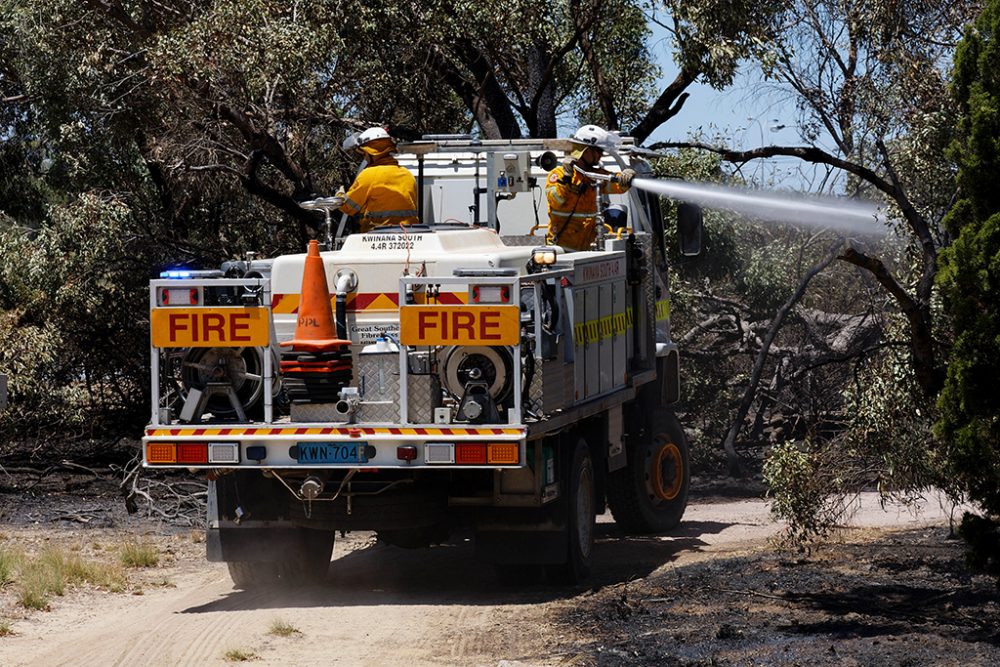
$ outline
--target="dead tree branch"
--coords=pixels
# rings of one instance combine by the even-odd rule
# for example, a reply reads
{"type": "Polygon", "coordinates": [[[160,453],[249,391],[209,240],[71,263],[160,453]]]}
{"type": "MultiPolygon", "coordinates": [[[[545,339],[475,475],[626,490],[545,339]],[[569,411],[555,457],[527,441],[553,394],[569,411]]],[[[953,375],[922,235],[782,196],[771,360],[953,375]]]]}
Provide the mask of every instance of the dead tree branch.
{"type": "Polygon", "coordinates": [[[765,364],[768,358],[769,349],[788,314],[803,296],[811,280],[837,258],[843,242],[838,240],[823,259],[803,276],[793,294],[780,309],[772,321],[762,341],[753,366],[750,379],[723,443],[727,456],[731,474],[742,477],[743,471],[738,454],[735,448],[735,440],[755,398],[765,364]]]}

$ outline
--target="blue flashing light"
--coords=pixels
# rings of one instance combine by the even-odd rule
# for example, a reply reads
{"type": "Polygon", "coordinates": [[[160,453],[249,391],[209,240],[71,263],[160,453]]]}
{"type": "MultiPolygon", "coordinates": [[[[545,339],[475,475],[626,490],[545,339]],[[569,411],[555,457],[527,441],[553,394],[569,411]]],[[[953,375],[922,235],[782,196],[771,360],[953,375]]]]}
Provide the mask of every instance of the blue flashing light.
{"type": "Polygon", "coordinates": [[[191,277],[191,271],[181,270],[168,270],[160,273],[160,278],[171,279],[185,279],[191,277]]]}

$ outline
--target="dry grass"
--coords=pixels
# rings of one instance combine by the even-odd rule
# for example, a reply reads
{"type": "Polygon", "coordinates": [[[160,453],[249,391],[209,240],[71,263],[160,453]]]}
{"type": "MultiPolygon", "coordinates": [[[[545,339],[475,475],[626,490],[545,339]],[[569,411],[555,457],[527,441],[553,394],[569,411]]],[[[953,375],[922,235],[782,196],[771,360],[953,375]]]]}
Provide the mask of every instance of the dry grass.
{"type": "Polygon", "coordinates": [[[49,608],[51,596],[63,596],[68,585],[88,584],[113,592],[122,592],[126,583],[124,572],[119,565],[84,559],[78,554],[66,549],[49,548],[34,557],[16,551],[0,550],[0,584],[17,584],[17,603],[26,609],[43,610],[49,608]]]}
{"type": "Polygon", "coordinates": [[[301,634],[301,631],[289,623],[281,619],[276,619],[272,621],[268,634],[269,634],[281,637],[288,637],[297,634],[301,634]]]}
{"type": "Polygon", "coordinates": [[[258,655],[251,651],[240,649],[231,649],[226,652],[224,657],[227,662],[247,662],[261,659],[258,655]]]}
{"type": "Polygon", "coordinates": [[[121,563],[127,567],[154,567],[159,563],[160,555],[158,548],[153,545],[143,541],[139,541],[127,540],[122,546],[120,551],[121,563]]]}
{"type": "Polygon", "coordinates": [[[5,621],[0,621],[0,637],[11,636],[15,634],[9,622],[5,621]]]}
{"type": "Polygon", "coordinates": [[[14,581],[16,573],[24,557],[22,553],[16,551],[5,549],[0,550],[0,587],[4,586],[14,581]]]}

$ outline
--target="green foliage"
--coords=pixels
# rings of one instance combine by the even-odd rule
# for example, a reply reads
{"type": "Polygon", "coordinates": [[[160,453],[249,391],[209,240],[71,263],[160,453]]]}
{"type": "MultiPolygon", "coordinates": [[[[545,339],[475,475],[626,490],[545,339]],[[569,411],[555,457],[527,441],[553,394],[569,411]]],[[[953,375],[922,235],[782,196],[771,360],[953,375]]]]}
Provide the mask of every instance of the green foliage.
{"type": "Polygon", "coordinates": [[[792,294],[794,287],[788,277],[796,275],[795,266],[789,260],[794,258],[787,249],[776,244],[753,247],[738,273],[738,285],[745,295],[747,305],[751,312],[758,315],[776,312],[792,294]]]}
{"type": "Polygon", "coordinates": [[[70,429],[92,434],[114,422],[133,423],[145,411],[141,405],[148,344],[141,324],[147,317],[144,294],[150,266],[155,261],[139,241],[142,232],[129,207],[120,201],[86,195],[69,205],[52,208],[47,227],[37,231],[14,227],[0,234],[0,304],[5,312],[0,320],[0,366],[9,371],[12,405],[7,419],[21,429],[46,428],[70,429]],[[94,414],[103,415],[103,420],[94,421],[94,414]]]}
{"type": "MultiPolygon", "coordinates": [[[[786,442],[771,449],[765,462],[764,476],[775,502],[773,509],[777,517],[788,522],[791,541],[801,544],[823,536],[851,507],[845,500],[862,491],[878,490],[883,500],[905,503],[920,499],[926,489],[941,489],[956,503],[963,498],[963,486],[949,474],[948,449],[931,431],[937,414],[933,401],[922,394],[913,378],[912,364],[904,350],[891,348],[884,351],[875,351],[855,361],[853,377],[846,383],[839,412],[844,417],[832,436],[811,438],[801,442],[786,442]]],[[[890,339],[899,336],[905,325],[901,317],[891,318],[885,335],[890,339]]]]}
{"type": "MultiPolygon", "coordinates": [[[[950,444],[948,451],[953,476],[986,513],[986,520],[1000,526],[1000,396],[994,388],[1000,367],[1000,195],[995,184],[1000,176],[1000,152],[995,138],[1000,134],[1000,83],[995,76],[1000,55],[1000,2],[992,0],[964,37],[955,56],[954,91],[961,110],[960,136],[950,150],[959,165],[958,180],[962,196],[947,217],[948,230],[956,237],[952,246],[942,253],[939,284],[953,322],[955,337],[945,385],[939,400],[941,415],[937,430],[950,444]]],[[[973,539],[973,561],[995,564],[1000,553],[997,540],[973,539]]],[[[964,535],[986,534],[979,520],[967,519],[964,535]]]]}
{"type": "Polygon", "coordinates": [[[831,477],[831,471],[823,468],[822,453],[809,442],[788,441],[775,446],[770,451],[764,463],[763,476],[773,498],[771,511],[776,518],[788,522],[788,538],[794,543],[800,544],[817,537],[822,537],[829,530],[831,523],[828,519],[831,510],[828,501],[839,490],[831,477]]]}
{"type": "Polygon", "coordinates": [[[752,55],[767,63],[773,57],[767,46],[768,39],[774,35],[783,11],[789,6],[785,3],[770,1],[762,2],[751,0],[716,0],[694,3],[681,0],[669,0],[663,4],[670,10],[675,28],[675,36],[681,47],[676,54],[676,60],[681,67],[702,73],[708,83],[718,89],[731,84],[742,61],[752,55]]]}
{"type": "MultiPolygon", "coordinates": [[[[934,436],[932,426],[937,413],[933,402],[922,395],[913,377],[912,367],[905,353],[891,351],[887,354],[874,355],[856,368],[854,380],[845,391],[845,413],[848,417],[847,427],[840,445],[842,463],[840,467],[846,484],[858,491],[874,485],[884,497],[905,499],[929,488],[940,488],[956,499],[962,494],[948,474],[946,450],[934,436]]],[[[903,323],[896,321],[890,333],[897,333],[903,328],[903,323]]]]}

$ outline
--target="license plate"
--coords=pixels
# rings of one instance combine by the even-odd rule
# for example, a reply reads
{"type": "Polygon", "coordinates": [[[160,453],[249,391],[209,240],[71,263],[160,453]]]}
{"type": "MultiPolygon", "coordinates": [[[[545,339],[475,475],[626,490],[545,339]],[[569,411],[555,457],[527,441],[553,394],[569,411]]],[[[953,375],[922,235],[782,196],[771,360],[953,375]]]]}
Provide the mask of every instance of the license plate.
{"type": "Polygon", "coordinates": [[[353,442],[349,443],[298,443],[296,458],[299,464],[331,464],[354,463],[364,463],[368,462],[367,449],[367,443],[361,442],[353,442]]]}

